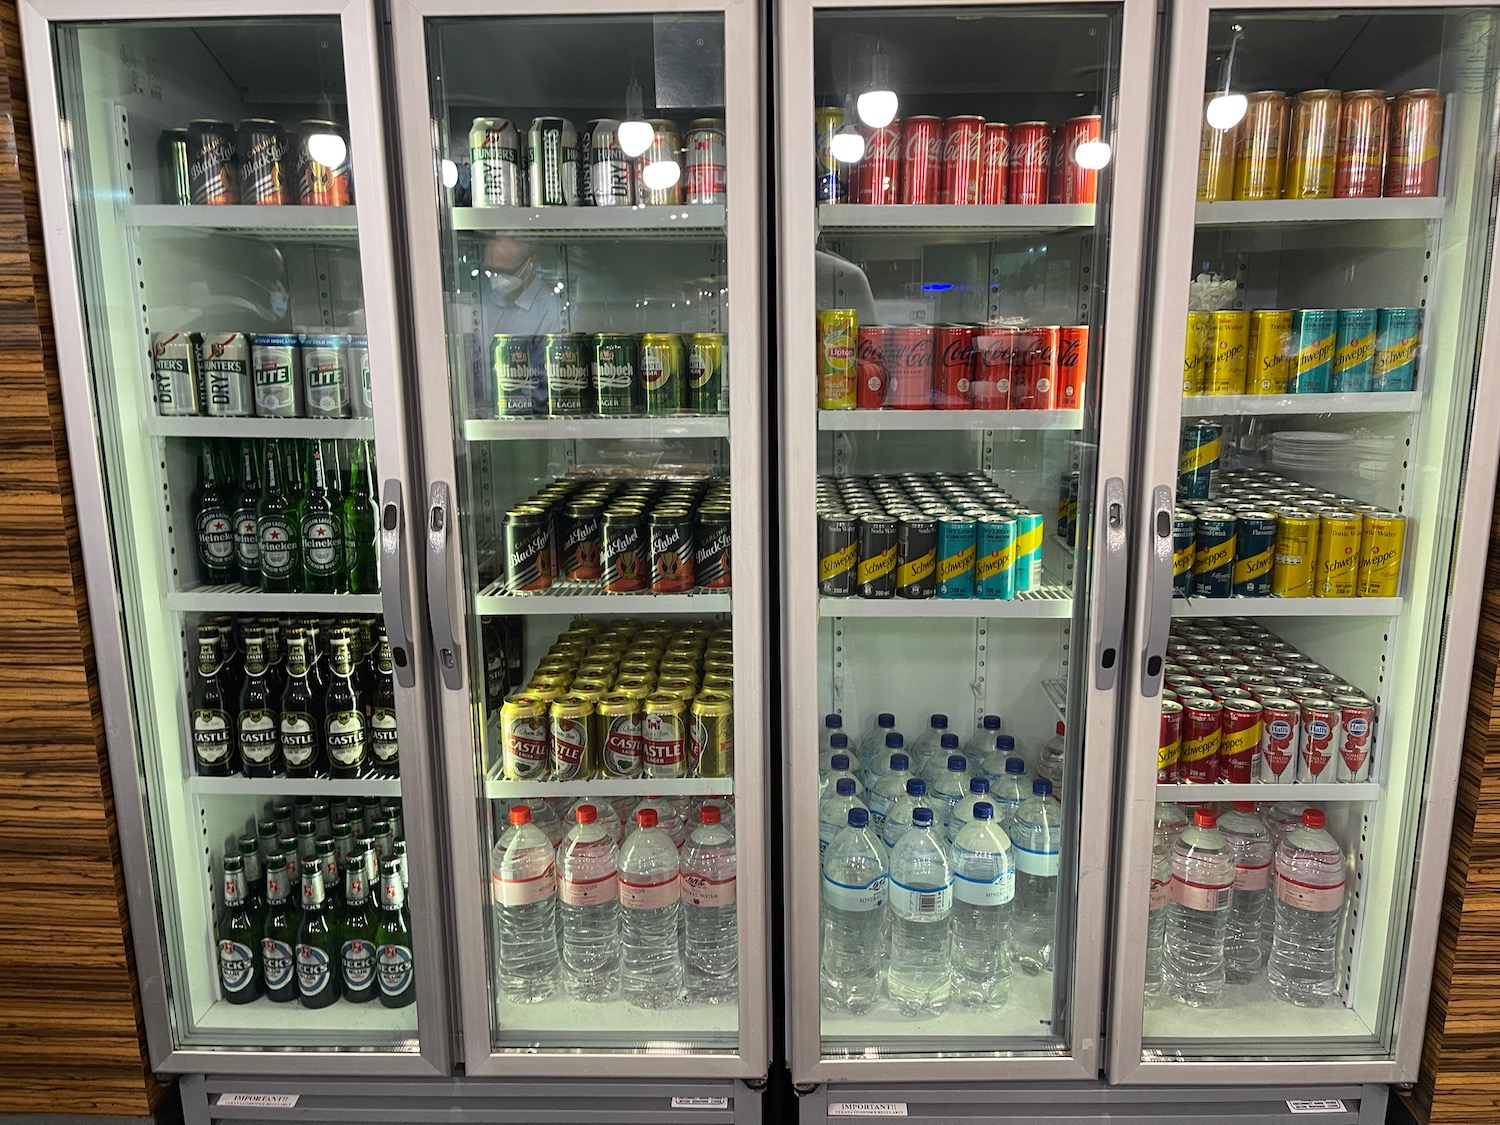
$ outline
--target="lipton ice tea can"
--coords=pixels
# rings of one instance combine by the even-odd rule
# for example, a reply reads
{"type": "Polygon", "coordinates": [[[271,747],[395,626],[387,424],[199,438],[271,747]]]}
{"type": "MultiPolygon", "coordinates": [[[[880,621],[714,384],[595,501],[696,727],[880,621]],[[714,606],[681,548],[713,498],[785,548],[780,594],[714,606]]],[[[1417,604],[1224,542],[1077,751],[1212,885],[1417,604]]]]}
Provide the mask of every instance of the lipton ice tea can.
{"type": "Polygon", "coordinates": [[[819,309],[817,313],[819,400],[819,409],[853,409],[856,404],[856,380],[855,347],[857,331],[857,312],[851,309],[819,309]]]}

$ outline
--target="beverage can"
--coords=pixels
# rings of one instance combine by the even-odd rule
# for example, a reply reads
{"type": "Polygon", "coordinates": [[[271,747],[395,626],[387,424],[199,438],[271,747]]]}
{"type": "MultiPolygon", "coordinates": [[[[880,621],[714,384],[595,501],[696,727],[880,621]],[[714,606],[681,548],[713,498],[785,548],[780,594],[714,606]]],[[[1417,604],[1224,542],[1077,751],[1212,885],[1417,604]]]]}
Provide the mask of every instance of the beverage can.
{"type": "Polygon", "coordinates": [[[311,418],[348,418],[353,415],[347,366],[348,336],[333,334],[305,335],[301,342],[303,381],[307,416],[311,418]]]}
{"type": "Polygon", "coordinates": [[[859,554],[859,519],[843,512],[819,512],[818,520],[819,593],[823,597],[848,597],[854,594],[856,566],[859,554]]]}
{"type": "Polygon", "coordinates": [[[984,118],[972,115],[948,117],[944,122],[943,145],[939,202],[943,204],[977,204],[979,200],[980,172],[984,125],[984,118]]]}
{"type": "Polygon", "coordinates": [[[351,336],[347,351],[348,365],[352,381],[352,411],[354,416],[360,418],[372,418],[374,411],[374,397],[370,362],[368,336],[351,336]]]}
{"type": "Polygon", "coordinates": [[[1321,511],[1315,583],[1315,597],[1354,597],[1357,593],[1358,569],[1363,521],[1360,513],[1341,509],[1330,509],[1321,511]]]}
{"type": "Polygon", "coordinates": [[[1101,138],[1102,116],[1094,114],[1075,117],[1066,121],[1062,128],[1061,156],[1063,164],[1061,202],[1072,204],[1092,204],[1096,202],[1098,171],[1079,162],[1077,156],[1079,146],[1089,144],[1097,145],[1101,138]]]}
{"type": "Polygon", "coordinates": [[[1250,315],[1242,310],[1221,310],[1209,313],[1206,352],[1205,394],[1214,395],[1238,395],[1246,393],[1250,315]]]}
{"type": "Polygon", "coordinates": [[[689,765],[691,775],[701,777],[729,777],[733,775],[734,750],[732,697],[728,692],[712,691],[701,691],[694,699],[691,706],[692,721],[689,736],[689,765]]]}
{"type": "Polygon", "coordinates": [[[1047,202],[1062,203],[1065,189],[1065,173],[1066,151],[1064,145],[1064,131],[1062,126],[1051,128],[1051,161],[1049,170],[1047,202]]]}
{"type": "Polygon", "coordinates": [[[1015,561],[1018,521],[1012,516],[993,514],[978,517],[976,529],[975,596],[986,599],[1010,600],[1014,598],[1016,565],[1015,561]]]}
{"type": "Polygon", "coordinates": [[[163,130],[158,140],[158,165],[162,204],[185,206],[193,204],[187,129],[176,128],[163,130]]]}
{"type": "Polygon", "coordinates": [[[549,765],[552,779],[559,781],[586,780],[596,775],[601,754],[601,732],[594,710],[594,700],[576,690],[552,702],[549,711],[549,765]]]}
{"type": "Polygon", "coordinates": [[[1212,202],[1227,201],[1233,199],[1237,133],[1235,128],[1220,129],[1210,123],[1206,112],[1207,106],[1219,94],[1209,93],[1204,96],[1205,112],[1200,140],[1197,198],[1198,202],[1212,202]]]}
{"type": "Polygon", "coordinates": [[[231,205],[240,203],[237,131],[228,122],[210,119],[195,119],[188,124],[187,135],[188,174],[191,202],[196,205],[231,205]]]}
{"type": "Polygon", "coordinates": [[[643,392],[638,371],[639,338],[628,334],[605,333],[594,335],[592,342],[596,408],[601,417],[623,417],[638,416],[644,411],[643,392]]]}
{"type": "Polygon", "coordinates": [[[1194,565],[1196,550],[1196,517],[1192,512],[1179,508],[1174,511],[1173,524],[1173,579],[1174,595],[1192,597],[1194,593],[1194,565]]]}
{"type": "Polygon", "coordinates": [[[1372,308],[1359,309],[1342,309],[1338,311],[1335,348],[1331,380],[1331,391],[1335,393],[1366,392],[1372,390],[1377,328],[1377,311],[1372,308]]]}
{"type": "Polygon", "coordinates": [[[1219,468],[1222,428],[1221,424],[1204,419],[1183,424],[1180,448],[1178,486],[1178,496],[1190,500],[1208,500],[1214,492],[1219,468]]]}
{"type": "Polygon", "coordinates": [[[929,409],[932,404],[932,392],[935,334],[932,326],[901,326],[883,329],[882,354],[886,383],[885,405],[898,409],[929,409]]]}
{"type": "Polygon", "coordinates": [[[634,202],[633,163],[625,156],[618,139],[620,121],[616,119],[596,119],[586,122],[579,136],[578,174],[581,202],[588,206],[629,206],[634,202]]]}
{"type": "Polygon", "coordinates": [[[903,129],[903,144],[899,201],[903,204],[933,204],[939,202],[944,146],[942,119],[934,116],[913,116],[905,119],[903,129]]]}
{"type": "Polygon", "coordinates": [[[1006,410],[1011,409],[1015,372],[1022,359],[1021,351],[1023,338],[1020,330],[1008,327],[986,327],[976,331],[974,338],[975,353],[974,374],[971,384],[973,409],[982,410],[1006,410]]]}
{"type": "Polygon", "coordinates": [[[602,743],[600,753],[600,771],[603,777],[630,778],[640,777],[643,768],[640,706],[637,697],[621,690],[602,695],[595,705],[596,714],[602,734],[602,743]]]}
{"type": "Polygon", "coordinates": [[[1007,195],[1009,204],[1043,204],[1049,202],[1050,178],[1052,159],[1052,131],[1048,123],[1034,121],[1015,124],[1011,127],[1007,195]]]}
{"type": "Polygon", "coordinates": [[[687,407],[690,412],[702,415],[727,414],[725,395],[727,390],[726,369],[727,352],[725,335],[721,333],[699,332],[688,337],[686,353],[688,377],[687,384],[687,407]]]}
{"type": "Polygon", "coordinates": [[[1318,545],[1321,524],[1318,516],[1302,509],[1284,508],[1276,512],[1276,535],[1271,580],[1271,594],[1280,597],[1310,597],[1315,595],[1318,545]]]}
{"type": "Polygon", "coordinates": [[[1420,342],[1421,308],[1383,308],[1376,311],[1376,338],[1372,369],[1371,390],[1385,392],[1414,390],[1416,382],[1417,355],[1420,342]]]}
{"type": "Polygon", "coordinates": [[[1228,598],[1232,594],[1236,539],[1236,518],[1227,511],[1209,509],[1197,513],[1194,560],[1193,592],[1195,597],[1228,598]]]}
{"type": "Polygon", "coordinates": [[[1195,697],[1183,700],[1182,728],[1179,756],[1179,781],[1189,784],[1215,784],[1219,779],[1219,762],[1221,739],[1221,727],[1224,705],[1216,699],[1195,697]]]}
{"type": "Polygon", "coordinates": [[[1291,109],[1285,174],[1281,194],[1285,199],[1325,199],[1333,197],[1342,95],[1336,90],[1318,89],[1298,93],[1291,109]]]}
{"type": "Polygon", "coordinates": [[[677,205],[684,203],[685,193],[681,170],[682,142],[677,126],[671,121],[663,119],[651,119],[653,139],[646,152],[635,161],[636,176],[635,189],[636,202],[640,205],[677,205]],[[660,186],[651,186],[656,175],[648,169],[663,169],[662,182],[670,178],[670,183],[663,182],[660,186]],[[677,172],[672,176],[674,165],[677,172]]]}
{"type": "Polygon", "coordinates": [[[570,502],[564,507],[560,529],[562,540],[561,575],[571,581],[592,581],[602,577],[602,520],[603,506],[600,500],[570,502]]]}
{"type": "Polygon", "coordinates": [[[895,594],[895,573],[898,548],[897,520],[884,514],[867,514],[859,517],[859,544],[856,576],[858,597],[869,599],[882,599],[893,598],[895,594]]]}
{"type": "Polygon", "coordinates": [[[1359,90],[1344,93],[1341,107],[1334,187],[1335,198],[1364,198],[1379,197],[1382,193],[1387,140],[1386,131],[1386,93],[1381,90],[1359,90]]]}
{"type": "Polygon", "coordinates": [[[1208,367],[1209,313],[1200,311],[1190,311],[1187,316],[1183,380],[1183,395],[1200,395],[1205,393],[1208,367]]]}
{"type": "Polygon", "coordinates": [[[511,120],[498,117],[478,117],[473,120],[469,134],[471,198],[474,207],[518,206],[523,204],[523,177],[518,129],[511,120]]]}
{"type": "Polygon", "coordinates": [[[162,332],[154,335],[152,345],[153,376],[159,415],[164,416],[195,416],[203,413],[200,392],[200,334],[186,332],[162,332]]]}
{"type": "Polygon", "coordinates": [[[1300,701],[1302,724],[1302,751],[1298,761],[1297,779],[1299,784],[1330,783],[1334,781],[1336,770],[1331,767],[1335,754],[1334,745],[1341,714],[1339,708],[1326,698],[1310,698],[1300,701]]]}
{"type": "Polygon", "coordinates": [[[1040,514],[1022,509],[1012,509],[1010,513],[1016,521],[1015,572],[1014,586],[1017,592],[1027,592],[1040,588],[1042,579],[1042,545],[1045,532],[1046,522],[1040,514]]]}
{"type": "Polygon", "coordinates": [[[1299,768],[1301,735],[1301,709],[1298,703],[1279,694],[1269,694],[1260,699],[1262,711],[1262,736],[1259,781],[1276,784],[1290,784],[1296,781],[1299,768]]]}
{"type": "Polygon", "coordinates": [[[294,202],[285,131],[276,121],[265,119],[247,119],[241,120],[238,141],[240,194],[242,203],[261,205],[285,205],[294,202]]]}
{"type": "Polygon", "coordinates": [[[295,152],[298,202],[302,205],[345,206],[353,202],[352,176],[347,131],[334,121],[318,119],[300,121],[297,126],[295,152]]]}
{"type": "Polygon", "coordinates": [[[1389,135],[1385,172],[1384,195],[1388,197],[1409,197],[1436,196],[1438,187],[1443,124],[1444,102],[1441,92],[1434,89],[1418,89],[1396,94],[1389,112],[1389,135]]]}
{"type": "Polygon", "coordinates": [[[1259,91],[1248,94],[1246,114],[1239,126],[1236,154],[1234,196],[1235,200],[1269,200],[1279,198],[1284,175],[1286,143],[1287,96],[1281,91],[1259,91]]]}
{"type": "Polygon", "coordinates": [[[731,514],[727,503],[721,506],[705,504],[698,508],[695,541],[695,555],[694,572],[698,588],[713,590],[730,588],[732,584],[732,535],[731,514]]]}
{"type": "Polygon", "coordinates": [[[574,123],[562,117],[540,116],[533,119],[528,129],[527,141],[528,187],[528,203],[532,208],[576,205],[580,202],[578,167],[578,137],[574,123]]]}
{"type": "Polygon", "coordinates": [[[205,333],[199,347],[199,369],[204,391],[203,404],[208,415],[218,417],[249,417],[255,413],[255,398],[249,337],[242,333],[205,333]]]}
{"type": "Polygon", "coordinates": [[[1398,597],[1403,558],[1406,521],[1404,517],[1392,512],[1378,510],[1362,514],[1362,527],[1357,580],[1357,595],[1363,597],[1398,597]]]}
{"type": "Polygon", "coordinates": [[[981,161],[979,203],[986,205],[999,205],[1007,202],[1008,194],[1010,139],[1010,129],[1008,124],[997,122],[985,122],[981,144],[981,161]]]}
{"type": "Polygon", "coordinates": [[[656,594],[685,593],[693,589],[695,556],[694,545],[695,520],[693,514],[685,507],[669,507],[662,505],[652,512],[648,525],[651,567],[651,591],[656,594]]]}
{"type": "Polygon", "coordinates": [[[1255,780],[1261,754],[1261,744],[1263,733],[1263,711],[1260,704],[1249,698],[1231,696],[1223,700],[1220,753],[1220,780],[1229,783],[1248,783],[1255,780]]]}
{"type": "Polygon", "coordinates": [[[558,333],[541,336],[548,414],[553,417],[580,417],[594,413],[594,391],[589,362],[590,350],[588,337],[581,333],[558,333]]]}
{"type": "Polygon", "coordinates": [[[937,521],[927,515],[909,514],[900,518],[897,529],[898,545],[897,552],[896,597],[909,599],[924,599],[933,597],[935,592],[937,521]]]}
{"type": "Polygon", "coordinates": [[[495,388],[495,400],[498,416],[502,418],[534,417],[543,412],[546,388],[540,337],[498,334],[491,339],[491,370],[495,388]]]}
{"type": "Polygon", "coordinates": [[[860,125],[865,141],[864,155],[856,168],[855,203],[869,205],[895,204],[899,199],[902,146],[902,123],[893,121],[884,126],[877,128],[860,125]]]}
{"type": "Polygon", "coordinates": [[[854,409],[857,403],[856,386],[857,372],[855,346],[859,331],[856,311],[852,309],[821,309],[816,312],[818,339],[819,409],[854,409]]]}
{"type": "Polygon", "coordinates": [[[605,510],[601,526],[601,565],[604,588],[608,593],[631,593],[646,590],[650,576],[646,517],[640,509],[618,507],[605,510]]]}
{"type": "Polygon", "coordinates": [[[937,520],[936,577],[936,597],[949,599],[973,597],[977,526],[975,518],[958,515],[946,515],[937,520]]]}
{"type": "Polygon", "coordinates": [[[1057,356],[1057,388],[1055,404],[1058,409],[1081,409],[1083,405],[1083,395],[1087,376],[1089,328],[1085,325],[1075,326],[1064,326],[1059,329],[1057,356]]]}
{"type": "Polygon", "coordinates": [[[528,692],[506,696],[501,706],[500,723],[503,775],[508,781],[540,780],[546,777],[549,759],[548,705],[540,698],[528,692]]]}
{"type": "Polygon", "coordinates": [[[1290,310],[1252,310],[1249,317],[1249,354],[1245,393],[1253,395],[1265,394],[1280,395],[1286,393],[1292,366],[1292,337],[1293,315],[1290,310]]]}
{"type": "Polygon", "coordinates": [[[1271,577],[1278,519],[1271,513],[1266,511],[1239,512],[1236,518],[1236,543],[1232,594],[1238,597],[1263,597],[1271,594],[1271,577]]]}
{"type": "Polygon", "coordinates": [[[508,589],[509,593],[532,593],[550,588],[555,575],[552,559],[552,526],[549,514],[544,509],[531,505],[523,505],[507,512],[502,525],[508,589]]]}
{"type": "Polygon", "coordinates": [[[726,201],[727,171],[727,152],[725,126],[723,119],[701,118],[690,122],[684,141],[686,188],[686,202],[690,204],[722,204],[726,201]]]}
{"type": "Polygon", "coordinates": [[[934,343],[936,357],[933,383],[934,407],[938,409],[970,409],[972,405],[972,379],[975,361],[975,327],[956,325],[936,327],[934,343]]]}
{"type": "Polygon", "coordinates": [[[682,337],[674,333],[644,333],[641,338],[639,356],[646,417],[669,417],[683,412],[685,399],[684,352],[682,337]]]}
{"type": "Polygon", "coordinates": [[[1373,701],[1357,693],[1334,695],[1333,700],[1339,715],[1336,739],[1335,781],[1349,783],[1368,781],[1370,776],[1375,724],[1375,707],[1373,701]]]}
{"type": "Polygon", "coordinates": [[[1293,311],[1292,340],[1293,361],[1287,389],[1289,393],[1328,393],[1331,387],[1333,362],[1337,329],[1338,311],[1329,309],[1301,309],[1293,311]]]}
{"type": "Polygon", "coordinates": [[[1176,784],[1179,780],[1179,761],[1184,719],[1184,708],[1179,701],[1163,699],[1161,707],[1159,734],[1157,784],[1176,784]]]}
{"type": "Polygon", "coordinates": [[[642,709],[641,732],[643,767],[643,775],[652,778],[670,778],[687,776],[687,700],[679,694],[660,690],[645,698],[642,709]]]}
{"type": "Polygon", "coordinates": [[[1058,326],[1035,326],[1022,331],[1019,338],[1022,355],[1021,361],[1013,368],[1011,403],[1013,409],[1055,409],[1057,404],[1058,382],[1057,365],[1060,331],[1058,326]]]}
{"type": "MultiPolygon", "coordinates": [[[[846,125],[846,116],[843,108],[823,107],[815,110],[816,153],[815,199],[818,204],[849,202],[848,177],[850,168],[833,155],[833,140],[846,125]]],[[[906,202],[930,202],[933,200],[902,200],[906,202]]]]}

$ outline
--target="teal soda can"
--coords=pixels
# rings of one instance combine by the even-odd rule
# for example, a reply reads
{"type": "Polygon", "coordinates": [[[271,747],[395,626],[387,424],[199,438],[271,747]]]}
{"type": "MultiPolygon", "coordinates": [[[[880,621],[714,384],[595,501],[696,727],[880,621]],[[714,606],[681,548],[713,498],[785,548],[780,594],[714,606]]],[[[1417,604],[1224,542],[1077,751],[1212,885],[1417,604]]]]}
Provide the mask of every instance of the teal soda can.
{"type": "Polygon", "coordinates": [[[1288,382],[1288,393],[1328,393],[1332,383],[1332,372],[1337,333],[1338,311],[1329,309],[1303,309],[1293,311],[1292,340],[1292,368],[1288,382]]]}
{"type": "Polygon", "coordinates": [[[1367,392],[1371,389],[1377,336],[1377,314],[1375,309],[1343,309],[1338,311],[1336,338],[1332,375],[1331,390],[1335,393],[1367,392]]]}
{"type": "Polygon", "coordinates": [[[976,536],[975,595],[982,599],[1012,600],[1015,592],[1017,520],[1011,516],[992,514],[978,518],[976,536]]]}
{"type": "Polygon", "coordinates": [[[1041,586],[1042,564],[1042,545],[1046,528],[1046,520],[1038,513],[1023,509],[1011,512],[1016,522],[1015,571],[1015,589],[1017,593],[1037,589],[1041,586]]]}
{"type": "Polygon", "coordinates": [[[1372,370],[1372,389],[1376,391],[1410,391],[1415,389],[1417,356],[1420,340],[1422,310],[1418,308],[1382,308],[1377,311],[1376,336],[1372,370]]]}
{"type": "Polygon", "coordinates": [[[975,588],[976,519],[955,514],[941,517],[937,522],[936,597],[946,599],[973,598],[975,588]]]}

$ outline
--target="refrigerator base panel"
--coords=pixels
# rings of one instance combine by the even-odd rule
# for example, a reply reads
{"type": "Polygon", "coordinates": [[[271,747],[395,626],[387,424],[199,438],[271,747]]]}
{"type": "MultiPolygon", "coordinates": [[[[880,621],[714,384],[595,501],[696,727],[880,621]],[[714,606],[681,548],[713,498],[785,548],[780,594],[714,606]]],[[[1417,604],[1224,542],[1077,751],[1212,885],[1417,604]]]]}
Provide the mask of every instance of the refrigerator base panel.
{"type": "Polygon", "coordinates": [[[964,1051],[1002,1049],[997,1039],[1022,1040],[1030,1051],[1040,1042],[1046,1047],[1052,1045],[1053,976],[1050,972],[1031,976],[1014,969],[1011,979],[1011,994],[1006,1003],[992,1010],[967,1009],[950,1002],[937,1017],[913,1018],[904,1016],[887,1000],[862,1015],[822,1010],[823,1053],[838,1057],[864,1054],[872,1050],[910,1055],[916,1040],[923,1054],[943,1051],[947,1043],[961,1044],[964,1051]],[[975,1039],[985,1040],[983,1048],[976,1048],[975,1039]]]}
{"type": "Polygon", "coordinates": [[[267,1032],[277,1032],[300,1039],[302,1032],[339,1036],[340,1044],[375,1045],[387,1049],[416,1049],[417,1013],[415,1005],[393,1009],[384,1007],[378,1003],[351,1004],[340,1001],[320,1009],[306,1009],[295,1003],[281,1004],[262,998],[248,1004],[232,1004],[222,1000],[215,1001],[194,1026],[195,1037],[216,1043],[233,1043],[237,1036],[252,1035],[257,1045],[265,1045],[267,1032]]]}
{"type": "Polygon", "coordinates": [[[735,1049],[738,1025],[738,1004],[694,1004],[656,1010],[643,1009],[620,999],[600,1002],[584,1001],[558,995],[532,1005],[498,1005],[496,1050],[528,1050],[537,1045],[556,1047],[563,1038],[569,1047],[621,1048],[620,1035],[600,1029],[631,1028],[631,1050],[651,1051],[680,1049],[689,1045],[678,1041],[690,1038],[692,1050],[735,1049]]]}
{"type": "Polygon", "coordinates": [[[1163,1041],[1259,1040],[1275,1041],[1313,1039],[1320,1042],[1349,1041],[1369,1049],[1375,1046],[1375,1035],[1366,1021],[1335,998],[1322,1007],[1299,1007],[1273,997],[1263,980],[1247,985],[1227,985],[1219,1006],[1194,1008],[1165,998],[1146,1009],[1144,1035],[1148,1051],[1153,1038],[1163,1041]]]}

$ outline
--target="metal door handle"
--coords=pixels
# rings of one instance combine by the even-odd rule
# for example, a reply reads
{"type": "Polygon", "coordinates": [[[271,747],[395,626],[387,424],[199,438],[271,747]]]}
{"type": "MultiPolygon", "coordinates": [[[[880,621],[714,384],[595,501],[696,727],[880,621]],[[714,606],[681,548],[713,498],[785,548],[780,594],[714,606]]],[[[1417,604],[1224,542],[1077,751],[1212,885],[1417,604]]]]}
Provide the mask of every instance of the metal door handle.
{"type": "Polygon", "coordinates": [[[1102,512],[1105,553],[1103,574],[1100,634],[1095,650],[1096,686],[1100,691],[1112,689],[1117,678],[1125,618],[1127,557],[1127,524],[1124,481],[1117,476],[1105,480],[1102,512]]]}
{"type": "Polygon", "coordinates": [[[403,500],[400,481],[388,478],[383,484],[379,527],[382,610],[386,633],[390,645],[394,676],[400,685],[407,688],[415,687],[415,672],[409,622],[408,587],[408,562],[402,547],[404,532],[403,500]]]}
{"type": "Polygon", "coordinates": [[[1148,698],[1156,696],[1160,689],[1171,620],[1173,588],[1173,535],[1174,495],[1172,490],[1164,485],[1153,489],[1150,528],[1150,560],[1148,633],[1142,656],[1141,694],[1148,698]]]}
{"type": "Polygon", "coordinates": [[[434,482],[430,485],[426,535],[427,542],[426,565],[428,609],[434,647],[445,686],[454,690],[462,688],[462,677],[460,665],[461,651],[453,625],[449,584],[448,548],[450,515],[449,486],[444,482],[434,482]]]}

